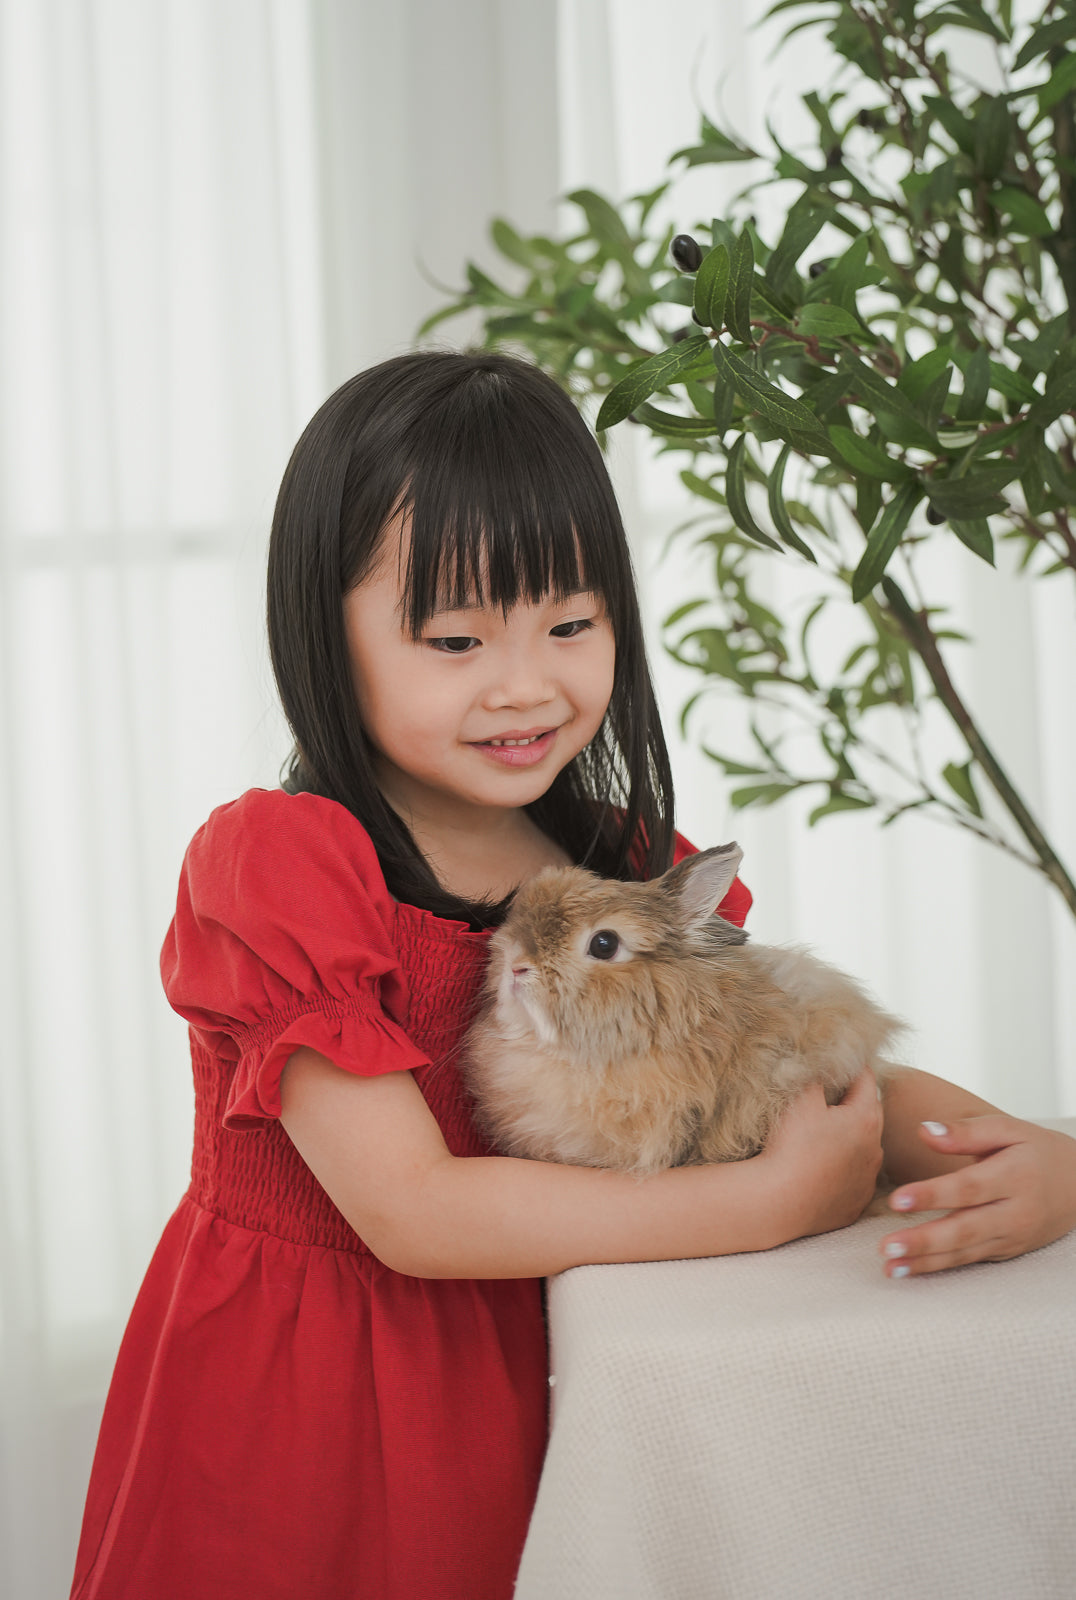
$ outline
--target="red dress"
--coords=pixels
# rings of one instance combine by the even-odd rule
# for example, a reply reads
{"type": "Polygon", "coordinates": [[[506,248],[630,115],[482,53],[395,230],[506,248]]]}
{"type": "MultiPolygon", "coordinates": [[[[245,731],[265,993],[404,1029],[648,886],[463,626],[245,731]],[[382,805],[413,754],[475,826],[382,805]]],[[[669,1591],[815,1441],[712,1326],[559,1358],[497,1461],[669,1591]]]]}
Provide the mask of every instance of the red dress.
{"type": "MultiPolygon", "coordinates": [[[[192,1184],[165,1230],[130,1318],[106,1405],[89,1490],[72,1596],[85,1600],[509,1600],[536,1488],[546,1437],[547,1359],[539,1280],[424,1280],[395,1273],[375,1259],[313,1178],[279,1124],[279,1082],[288,1055],[305,1044],[362,1076],[411,1069],[454,1155],[487,1155],[455,1067],[457,1047],[476,1007],[489,937],[391,899],[366,830],[343,807],[318,797],[257,790],[214,812],[189,849],[161,965],[168,999],[190,1022],[196,1101],[192,1184]]],[[[741,922],[750,897],[736,884],[722,912],[741,922]]]]}

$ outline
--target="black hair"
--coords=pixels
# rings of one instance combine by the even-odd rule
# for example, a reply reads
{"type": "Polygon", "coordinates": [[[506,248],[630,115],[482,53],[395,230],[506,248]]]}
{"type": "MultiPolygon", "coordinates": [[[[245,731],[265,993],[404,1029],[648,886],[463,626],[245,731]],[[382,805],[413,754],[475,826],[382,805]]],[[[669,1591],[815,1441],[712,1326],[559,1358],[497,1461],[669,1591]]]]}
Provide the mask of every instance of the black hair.
{"type": "Polygon", "coordinates": [[[646,658],[630,556],[620,514],[598,445],[572,401],[554,380],[526,362],[500,353],[424,351],[389,359],[344,383],[321,407],[300,437],[284,475],[274,514],[268,561],[268,631],[273,670],[296,746],[282,783],[287,792],[312,792],[342,803],[361,821],[373,840],[390,891],[397,899],[483,927],[500,921],[506,905],[471,904],[445,891],[376,782],[371,752],[359,718],[344,627],[343,596],[372,572],[388,525],[403,514],[410,519],[410,550],[404,582],[405,623],[415,637],[436,608],[478,600],[503,607],[587,588],[603,597],[616,644],[613,692],[598,734],[527,810],[539,827],[577,862],[611,878],[656,876],[670,865],[673,846],[673,782],[646,658]]]}

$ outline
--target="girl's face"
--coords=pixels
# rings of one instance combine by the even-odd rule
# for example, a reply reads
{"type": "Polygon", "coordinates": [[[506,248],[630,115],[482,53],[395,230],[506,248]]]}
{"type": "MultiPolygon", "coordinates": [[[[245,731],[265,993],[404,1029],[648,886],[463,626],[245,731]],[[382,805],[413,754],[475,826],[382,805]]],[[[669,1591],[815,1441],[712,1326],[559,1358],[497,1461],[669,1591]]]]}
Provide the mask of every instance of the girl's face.
{"type": "Polygon", "coordinates": [[[560,600],[521,601],[505,615],[499,606],[473,606],[436,612],[413,640],[404,620],[400,539],[390,532],[381,560],[370,576],[344,596],[344,616],[355,691],[364,728],[377,753],[377,778],[387,799],[405,816],[434,820],[461,807],[484,811],[521,807],[542,795],[556,775],[588,744],[600,727],[612,692],[615,655],[614,635],[600,597],[585,591],[560,600]]]}

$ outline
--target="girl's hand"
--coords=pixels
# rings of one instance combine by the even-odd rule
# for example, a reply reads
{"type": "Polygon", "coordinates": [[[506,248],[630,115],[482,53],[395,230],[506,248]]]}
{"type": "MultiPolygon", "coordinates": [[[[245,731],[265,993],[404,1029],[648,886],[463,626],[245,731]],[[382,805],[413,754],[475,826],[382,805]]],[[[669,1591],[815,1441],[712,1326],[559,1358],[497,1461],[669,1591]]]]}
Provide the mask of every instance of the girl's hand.
{"type": "Polygon", "coordinates": [[[894,1212],[945,1211],[948,1215],[884,1237],[880,1246],[890,1278],[924,1274],[979,1261],[1008,1259],[1052,1242],[1076,1226],[1076,1139],[1000,1113],[941,1122],[921,1122],[918,1134],[925,1145],[942,1156],[972,1156],[972,1163],[954,1171],[899,1187],[888,1199],[894,1212]]]}
{"type": "Polygon", "coordinates": [[[873,1074],[865,1068],[836,1106],[827,1105],[822,1087],[816,1084],[804,1090],[782,1115],[757,1160],[772,1165],[775,1180],[788,1200],[788,1212],[783,1214],[786,1240],[843,1228],[857,1220],[872,1199],[882,1159],[882,1108],[873,1074]]]}

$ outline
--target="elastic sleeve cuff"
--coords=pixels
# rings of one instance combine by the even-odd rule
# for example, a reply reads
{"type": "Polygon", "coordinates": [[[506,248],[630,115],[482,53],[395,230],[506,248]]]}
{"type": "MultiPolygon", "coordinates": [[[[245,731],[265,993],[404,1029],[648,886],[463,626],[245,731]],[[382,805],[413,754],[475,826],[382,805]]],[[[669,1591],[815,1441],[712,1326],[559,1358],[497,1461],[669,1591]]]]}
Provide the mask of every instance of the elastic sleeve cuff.
{"type": "Polygon", "coordinates": [[[429,1060],[394,1022],[379,1011],[363,1009],[337,1015],[323,1010],[306,1011],[289,1019],[278,1016],[257,1030],[241,1054],[223,1117],[223,1126],[230,1131],[251,1130],[280,1115],[280,1082],[286,1062],[299,1047],[309,1047],[326,1056],[341,1069],[362,1076],[375,1076],[396,1071],[415,1070],[429,1064],[429,1060]]]}

